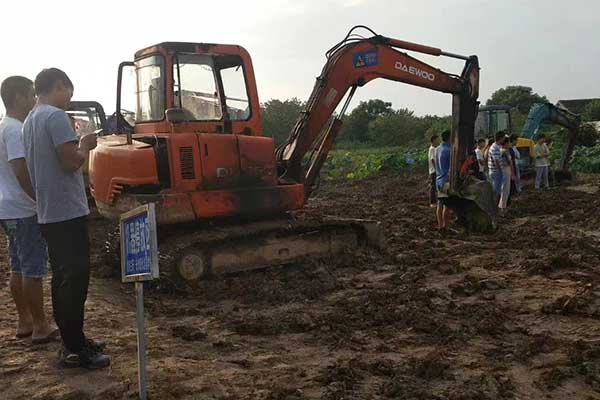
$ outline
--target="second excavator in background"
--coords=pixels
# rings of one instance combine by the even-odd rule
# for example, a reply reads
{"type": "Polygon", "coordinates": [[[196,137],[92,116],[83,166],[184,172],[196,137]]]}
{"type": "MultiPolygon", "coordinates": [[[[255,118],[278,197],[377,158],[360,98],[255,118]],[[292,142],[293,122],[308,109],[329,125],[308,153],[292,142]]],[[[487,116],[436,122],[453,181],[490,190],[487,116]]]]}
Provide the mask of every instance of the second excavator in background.
{"type": "MultiPolygon", "coordinates": [[[[565,109],[549,103],[534,103],[530,109],[521,133],[518,139],[517,146],[521,157],[518,162],[522,173],[527,174],[533,170],[534,160],[534,149],[540,127],[546,123],[558,125],[566,129],[566,133],[563,139],[563,151],[555,174],[557,179],[569,179],[571,175],[569,166],[582,124],[581,117],[565,109]]],[[[504,130],[513,134],[512,107],[507,105],[490,105],[480,107],[475,127],[475,139],[492,137],[498,132],[504,130]]]]}
{"type": "Polygon", "coordinates": [[[297,221],[289,212],[303,208],[313,190],[321,168],[340,130],[342,119],[356,90],[377,77],[452,94],[452,163],[450,177],[451,204],[464,221],[476,220],[479,228],[494,229],[496,209],[488,182],[464,180],[459,173],[460,166],[472,150],[474,124],[478,108],[479,66],[477,57],[448,53],[436,48],[381,36],[365,27],[354,27],[345,38],[326,53],[327,60],[303,112],[286,142],[276,149],[272,138],[263,136],[260,107],[250,55],[241,46],[203,43],[166,42],[137,51],[134,62],[121,63],[118,76],[117,111],[120,110],[123,70],[134,68],[137,82],[137,101],[136,120],[133,127],[117,112],[117,134],[98,137],[98,146],[90,156],[90,189],[100,214],[111,219],[142,204],[155,202],[159,234],[162,270],[172,270],[178,278],[193,282],[208,274],[225,273],[284,263],[303,257],[329,255],[354,248],[362,243],[380,243],[377,222],[351,220],[297,221]],[[405,53],[400,50],[464,60],[464,66],[460,75],[443,72],[405,53]],[[356,28],[365,28],[373,35],[367,38],[356,35],[356,28]]]}
{"type": "Polygon", "coordinates": [[[580,116],[550,103],[537,103],[532,105],[526,121],[522,130],[521,137],[530,140],[530,142],[526,149],[524,147],[520,152],[526,160],[533,160],[533,147],[538,137],[538,132],[542,124],[547,122],[561,126],[567,130],[563,140],[563,149],[560,161],[558,167],[555,172],[555,176],[558,180],[571,178],[571,173],[569,169],[569,165],[581,126],[582,121],[580,116]]]}

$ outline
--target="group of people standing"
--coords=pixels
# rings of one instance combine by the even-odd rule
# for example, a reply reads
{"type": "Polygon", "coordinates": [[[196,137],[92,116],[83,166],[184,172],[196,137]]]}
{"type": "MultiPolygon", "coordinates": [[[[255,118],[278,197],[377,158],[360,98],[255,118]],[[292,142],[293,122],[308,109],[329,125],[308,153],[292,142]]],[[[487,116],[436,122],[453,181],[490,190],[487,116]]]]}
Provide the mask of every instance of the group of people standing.
{"type": "Polygon", "coordinates": [[[13,76],[3,81],[0,88],[0,94],[6,109],[6,116],[0,123],[0,224],[6,233],[11,271],[10,286],[18,317],[15,334],[17,338],[30,339],[32,344],[41,344],[56,340],[62,340],[61,362],[66,367],[100,368],[110,366],[111,358],[103,353],[105,342],[88,338],[84,333],[84,316],[90,276],[90,250],[87,219],[89,208],[81,169],[89,152],[96,147],[96,136],[92,134],[78,138],[65,111],[69,108],[74,86],[68,76],[60,69],[50,68],[40,72],[34,82],[25,77],[13,76]],[[43,279],[46,275],[48,259],[52,269],[52,281],[51,288],[54,324],[49,322],[44,314],[43,279]]]}
{"type": "MultiPolygon", "coordinates": [[[[494,192],[497,197],[497,203],[501,214],[506,213],[506,209],[510,204],[511,196],[522,191],[523,187],[521,176],[521,171],[518,160],[522,157],[517,147],[518,135],[509,135],[504,131],[499,131],[494,138],[487,141],[483,139],[479,140],[475,151],[479,167],[492,184],[494,192]]],[[[550,155],[550,149],[547,143],[548,139],[545,134],[540,134],[534,147],[533,156],[536,174],[534,186],[536,190],[541,190],[542,180],[545,189],[549,189],[550,155]]]]}
{"type": "MultiPolygon", "coordinates": [[[[517,147],[518,136],[513,134],[509,135],[506,131],[500,131],[492,138],[478,140],[475,150],[477,165],[474,172],[478,178],[489,180],[492,185],[498,207],[501,215],[506,214],[513,195],[523,190],[520,167],[518,161],[522,157],[517,147]]],[[[441,144],[439,135],[432,135],[428,155],[430,183],[430,206],[437,209],[438,229],[443,230],[448,229],[449,212],[443,203],[445,195],[444,188],[448,183],[448,176],[450,165],[450,132],[446,131],[441,134],[441,144]]],[[[534,147],[533,157],[535,162],[535,189],[540,190],[543,181],[544,188],[549,189],[550,155],[550,149],[547,143],[548,139],[544,134],[540,134],[534,147]]]]}
{"type": "Polygon", "coordinates": [[[521,156],[516,146],[517,142],[517,135],[507,135],[505,131],[498,132],[493,140],[491,139],[486,143],[485,139],[480,139],[477,144],[476,155],[480,170],[484,171],[492,185],[496,198],[497,203],[501,214],[505,213],[510,203],[511,195],[521,192],[522,188],[520,173],[520,169],[517,161],[521,156]]]}

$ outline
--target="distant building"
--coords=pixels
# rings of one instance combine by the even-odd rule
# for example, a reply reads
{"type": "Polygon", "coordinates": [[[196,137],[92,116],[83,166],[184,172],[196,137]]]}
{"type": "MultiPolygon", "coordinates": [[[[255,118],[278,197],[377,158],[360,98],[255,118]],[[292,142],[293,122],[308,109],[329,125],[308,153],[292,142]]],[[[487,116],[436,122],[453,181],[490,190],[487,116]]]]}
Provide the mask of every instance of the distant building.
{"type": "Polygon", "coordinates": [[[593,98],[589,99],[581,99],[563,100],[559,100],[556,105],[560,107],[564,108],[573,113],[578,114],[582,114],[585,110],[585,109],[592,101],[596,100],[600,100],[599,98],[593,98]]]}

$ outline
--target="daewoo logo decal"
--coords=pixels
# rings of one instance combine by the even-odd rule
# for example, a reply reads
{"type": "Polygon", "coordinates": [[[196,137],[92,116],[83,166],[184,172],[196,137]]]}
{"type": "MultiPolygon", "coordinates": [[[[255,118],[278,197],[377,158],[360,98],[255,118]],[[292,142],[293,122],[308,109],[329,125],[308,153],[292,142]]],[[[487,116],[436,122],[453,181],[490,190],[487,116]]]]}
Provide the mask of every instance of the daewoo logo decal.
{"type": "Polygon", "coordinates": [[[398,61],[396,62],[395,63],[395,69],[400,70],[419,77],[430,81],[434,81],[435,80],[435,76],[434,74],[424,70],[417,68],[413,66],[409,66],[399,61],[398,61]]]}

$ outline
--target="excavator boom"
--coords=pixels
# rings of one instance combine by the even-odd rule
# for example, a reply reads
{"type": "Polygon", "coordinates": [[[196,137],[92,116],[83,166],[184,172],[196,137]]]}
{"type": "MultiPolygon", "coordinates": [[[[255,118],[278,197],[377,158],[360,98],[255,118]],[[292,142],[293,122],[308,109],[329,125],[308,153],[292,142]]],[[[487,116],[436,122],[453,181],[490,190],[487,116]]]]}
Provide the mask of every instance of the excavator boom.
{"type": "Polygon", "coordinates": [[[568,167],[574,148],[577,137],[578,131],[581,125],[581,117],[565,109],[556,106],[550,103],[536,103],[531,108],[522,131],[522,137],[536,141],[538,131],[542,123],[549,122],[563,127],[568,130],[564,148],[559,167],[560,171],[568,176],[568,167]]]}
{"type": "MultiPolygon", "coordinates": [[[[294,127],[287,141],[277,149],[277,159],[282,181],[288,182],[303,182],[308,197],[311,191],[319,172],[341,128],[343,116],[356,89],[377,78],[392,80],[453,95],[451,141],[453,149],[450,176],[450,193],[457,195],[461,192],[459,170],[473,148],[474,125],[478,108],[479,68],[477,56],[464,56],[445,52],[440,49],[385,37],[374,33],[370,38],[354,39],[354,30],[361,27],[352,28],[344,40],[326,52],[327,61],[315,84],[304,111],[294,127]],[[451,57],[466,60],[461,75],[451,74],[436,68],[401,51],[402,49],[430,55],[451,57]],[[338,116],[331,117],[345,96],[346,100],[338,116]],[[307,165],[303,164],[306,155],[312,148],[314,151],[307,165]]],[[[490,205],[482,207],[489,216],[488,221],[491,227],[494,223],[494,207],[490,205]]]]}

